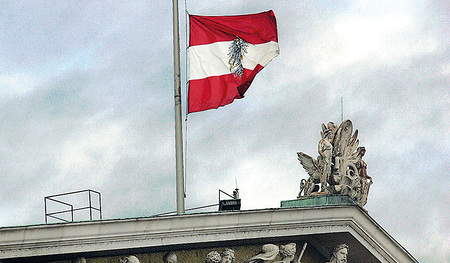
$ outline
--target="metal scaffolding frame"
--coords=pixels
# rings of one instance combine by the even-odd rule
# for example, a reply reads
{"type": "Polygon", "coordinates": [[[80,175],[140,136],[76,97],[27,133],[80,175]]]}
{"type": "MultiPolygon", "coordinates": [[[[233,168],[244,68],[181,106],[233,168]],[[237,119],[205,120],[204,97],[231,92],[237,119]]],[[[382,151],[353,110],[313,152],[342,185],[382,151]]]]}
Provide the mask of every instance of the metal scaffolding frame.
{"type": "Polygon", "coordinates": [[[93,211],[99,211],[99,219],[102,220],[101,201],[101,196],[100,192],[90,189],[82,190],[53,195],[44,197],[45,211],[45,223],[48,224],[48,218],[53,218],[65,222],[74,222],[74,212],[89,209],[89,220],[93,220],[93,211]],[[56,199],[62,196],[72,195],[82,193],[84,192],[88,192],[88,197],[89,205],[82,207],[77,207],[72,204],[56,199]],[[48,201],[56,202],[63,205],[69,209],[66,209],[54,212],[48,212],[48,206],[47,208],[48,201]],[[93,194],[96,194],[98,198],[98,207],[94,207],[92,202],[93,194]],[[70,221],[55,215],[65,214],[66,213],[70,213],[70,221]]]}

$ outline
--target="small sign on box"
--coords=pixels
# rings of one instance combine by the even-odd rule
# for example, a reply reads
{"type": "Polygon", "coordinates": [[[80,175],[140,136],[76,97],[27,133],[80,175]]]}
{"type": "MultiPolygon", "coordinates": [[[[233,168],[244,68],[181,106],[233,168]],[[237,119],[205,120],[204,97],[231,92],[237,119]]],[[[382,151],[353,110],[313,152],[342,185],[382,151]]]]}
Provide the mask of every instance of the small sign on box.
{"type": "Polygon", "coordinates": [[[219,211],[225,211],[236,210],[240,210],[241,204],[241,199],[228,199],[226,200],[220,200],[219,205],[219,211]]]}

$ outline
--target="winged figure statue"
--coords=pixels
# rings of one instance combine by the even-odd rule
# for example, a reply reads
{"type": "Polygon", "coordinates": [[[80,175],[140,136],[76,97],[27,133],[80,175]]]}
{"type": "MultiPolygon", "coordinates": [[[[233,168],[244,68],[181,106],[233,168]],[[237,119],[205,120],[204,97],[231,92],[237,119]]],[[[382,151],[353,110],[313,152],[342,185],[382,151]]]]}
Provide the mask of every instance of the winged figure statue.
{"type": "Polygon", "coordinates": [[[366,151],[364,147],[359,147],[358,131],[353,132],[353,123],[349,120],[345,120],[338,127],[331,121],[327,125],[322,124],[321,138],[318,145],[318,150],[319,156],[315,159],[308,155],[302,152],[298,152],[298,158],[301,164],[308,174],[310,178],[301,180],[300,191],[298,197],[305,196],[321,194],[346,194],[353,198],[362,206],[366,204],[368,192],[373,179],[367,175],[367,165],[362,159],[366,151]]]}

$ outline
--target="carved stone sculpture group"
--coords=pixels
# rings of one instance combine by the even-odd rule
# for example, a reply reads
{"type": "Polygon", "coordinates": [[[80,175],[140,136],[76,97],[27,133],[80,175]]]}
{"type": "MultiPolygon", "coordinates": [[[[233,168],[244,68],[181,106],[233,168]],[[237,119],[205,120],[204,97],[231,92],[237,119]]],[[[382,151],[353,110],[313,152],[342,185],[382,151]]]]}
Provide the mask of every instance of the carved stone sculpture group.
{"type": "Polygon", "coordinates": [[[212,251],[207,254],[205,261],[207,263],[234,263],[235,261],[234,251],[231,249],[227,248],[226,247],[222,253],[220,253],[216,251],[212,251]]]}
{"type": "Polygon", "coordinates": [[[367,202],[367,198],[372,179],[367,173],[367,165],[362,159],[366,151],[364,147],[359,147],[358,131],[353,132],[353,125],[350,120],[346,120],[338,126],[331,122],[326,125],[322,124],[321,138],[318,144],[318,151],[319,155],[317,160],[302,152],[298,152],[298,158],[303,167],[309,175],[309,179],[302,179],[298,198],[301,198],[303,191],[303,196],[308,196],[322,194],[346,194],[353,198],[362,208],[367,202]]]}
{"type": "MultiPolygon", "coordinates": [[[[294,262],[294,258],[297,252],[295,243],[288,243],[288,244],[279,246],[272,244],[266,244],[262,246],[260,253],[244,261],[244,263],[287,263],[294,262]],[[281,260],[279,261],[273,261],[279,253],[281,260]]],[[[235,263],[234,249],[225,248],[222,252],[212,251],[207,254],[205,260],[206,263],[235,263]]],[[[331,259],[328,263],[346,263],[349,247],[345,244],[340,244],[334,248],[331,259]]],[[[165,253],[162,259],[163,263],[177,263],[177,257],[174,252],[165,253]]],[[[139,259],[135,256],[130,255],[119,259],[119,263],[140,263],[139,259]]],[[[308,243],[304,243],[303,248],[296,259],[295,263],[301,263],[301,259],[308,243]]],[[[71,262],[78,263],[86,263],[86,259],[82,257],[74,260],[71,262]]]]}

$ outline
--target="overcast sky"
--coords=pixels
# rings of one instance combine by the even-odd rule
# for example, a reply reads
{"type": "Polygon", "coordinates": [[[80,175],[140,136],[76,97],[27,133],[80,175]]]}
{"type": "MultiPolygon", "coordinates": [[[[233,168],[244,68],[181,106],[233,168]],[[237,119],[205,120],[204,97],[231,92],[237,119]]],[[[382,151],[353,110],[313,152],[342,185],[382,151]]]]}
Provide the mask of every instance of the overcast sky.
{"type": "MultiPolygon", "coordinates": [[[[344,119],[351,119],[359,133],[360,145],[368,149],[364,159],[374,181],[365,207],[376,221],[421,262],[450,262],[449,154],[450,150],[449,130],[450,44],[450,7],[447,1],[290,1],[234,0],[198,1],[188,0],[187,5],[189,13],[208,15],[242,14],[273,10],[278,22],[280,54],[259,73],[244,98],[222,108],[191,114],[183,125],[186,142],[186,208],[217,203],[219,189],[232,193],[237,179],[244,209],[277,208],[282,200],[294,199],[298,193],[300,179],[308,177],[296,157],[299,150],[316,157],[322,122],[341,123],[341,97],[344,119]]],[[[90,188],[101,192],[104,219],[146,216],[176,210],[172,30],[171,1],[26,1],[0,1],[0,226],[44,224],[44,196],[90,188]]],[[[180,12],[183,84],[186,77],[186,34],[184,2],[180,2],[180,12]]]]}

